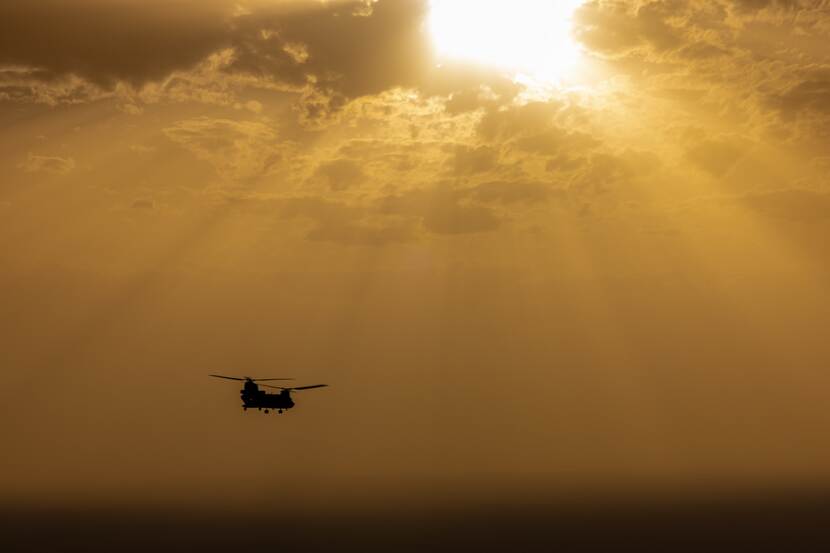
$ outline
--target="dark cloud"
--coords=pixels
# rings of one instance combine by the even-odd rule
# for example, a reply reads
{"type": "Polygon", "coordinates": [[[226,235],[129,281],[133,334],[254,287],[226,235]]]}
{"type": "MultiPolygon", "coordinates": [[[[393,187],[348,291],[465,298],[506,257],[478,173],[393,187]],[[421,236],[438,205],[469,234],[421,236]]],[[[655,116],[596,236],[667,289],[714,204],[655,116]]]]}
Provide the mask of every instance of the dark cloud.
{"type": "Polygon", "coordinates": [[[300,119],[308,125],[325,122],[356,98],[375,95],[400,87],[420,90],[425,96],[451,97],[447,111],[457,113],[510,102],[522,88],[507,76],[481,67],[436,64],[424,21],[428,8],[428,0],[346,0],[327,2],[304,0],[235,3],[230,0],[183,0],[173,2],[126,0],[117,3],[95,0],[68,3],[58,0],[47,0],[29,5],[7,3],[0,7],[0,99],[55,104],[89,101],[115,93],[129,97],[126,110],[137,114],[142,103],[163,99],[233,105],[239,90],[252,87],[298,94],[300,119]]]}
{"type": "MultiPolygon", "coordinates": [[[[310,85],[330,110],[350,99],[399,86],[414,86],[423,81],[423,74],[428,66],[428,44],[421,25],[427,4],[424,0],[343,1],[322,3],[303,1],[254,4],[242,12],[234,2],[220,0],[163,2],[85,0],[71,3],[58,0],[45,0],[33,3],[5,3],[0,6],[0,64],[35,69],[41,82],[63,75],[75,75],[104,88],[111,88],[120,81],[138,87],[150,81],[161,81],[176,71],[189,69],[216,52],[231,48],[232,58],[225,68],[227,75],[246,74],[262,80],[301,88],[310,85]]],[[[10,89],[5,96],[23,94],[10,89]]]]}
{"type": "Polygon", "coordinates": [[[272,13],[262,10],[237,18],[234,23],[233,42],[236,56],[227,71],[248,73],[261,78],[285,81],[298,86],[312,83],[315,88],[329,95],[340,95],[348,99],[378,93],[396,86],[414,86],[421,82],[428,65],[428,43],[422,25],[427,5],[423,0],[384,0],[370,4],[359,2],[337,2],[305,5],[288,9],[280,7],[272,13]]]}
{"type": "Polygon", "coordinates": [[[770,95],[769,100],[770,105],[790,117],[806,112],[812,112],[830,116],[830,67],[818,67],[802,71],[799,79],[784,90],[770,95]]]}
{"type": "Polygon", "coordinates": [[[818,5],[822,2],[814,0],[731,0],[730,3],[734,8],[741,12],[755,12],[766,9],[792,9],[800,7],[807,7],[811,5],[818,5]]]}
{"type": "Polygon", "coordinates": [[[42,79],[50,75],[73,74],[100,85],[110,86],[119,80],[137,84],[164,77],[174,70],[189,67],[228,43],[227,24],[233,5],[227,2],[192,0],[178,0],[174,3],[140,0],[124,0],[117,2],[102,0],[84,0],[73,2],[58,0],[39,0],[35,2],[0,2],[0,64],[36,67],[42,79]]]}
{"type": "Polygon", "coordinates": [[[775,123],[771,128],[772,132],[790,142],[803,145],[806,149],[815,149],[825,152],[830,141],[830,68],[826,65],[813,65],[803,68],[794,68],[772,85],[764,87],[759,103],[762,110],[772,113],[775,123]]]}

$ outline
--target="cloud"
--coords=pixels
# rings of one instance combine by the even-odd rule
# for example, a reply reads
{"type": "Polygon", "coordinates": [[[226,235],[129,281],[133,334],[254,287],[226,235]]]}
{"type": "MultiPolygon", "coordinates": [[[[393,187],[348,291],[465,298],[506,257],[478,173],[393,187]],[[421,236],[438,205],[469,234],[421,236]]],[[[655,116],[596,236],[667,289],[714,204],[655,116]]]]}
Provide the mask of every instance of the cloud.
{"type": "Polygon", "coordinates": [[[501,140],[530,135],[548,130],[554,123],[554,118],[559,114],[563,107],[561,103],[553,101],[541,102],[537,101],[502,109],[488,111],[481,120],[478,127],[478,134],[485,140],[501,140]]]}
{"type": "Polygon", "coordinates": [[[34,67],[53,75],[75,75],[98,85],[111,87],[118,81],[140,84],[149,80],[162,78],[174,70],[192,66],[226,42],[226,22],[232,3],[212,0],[179,0],[175,3],[149,0],[123,0],[116,2],[101,0],[82,0],[74,2],[59,0],[39,0],[35,2],[0,2],[0,64],[34,67]]]}
{"type": "Polygon", "coordinates": [[[549,198],[552,192],[550,185],[538,182],[525,181],[521,182],[493,181],[474,186],[469,192],[476,200],[486,203],[515,204],[530,204],[543,202],[549,198]]]}
{"type": "Polygon", "coordinates": [[[187,149],[197,157],[212,164],[220,175],[226,178],[238,180],[261,177],[284,159],[285,145],[280,142],[274,129],[262,122],[200,117],[179,122],[163,131],[169,139],[187,149]]]}
{"type": "Polygon", "coordinates": [[[629,183],[635,179],[649,175],[660,164],[651,162],[654,156],[647,153],[627,151],[621,154],[601,153],[595,153],[585,158],[584,163],[569,176],[569,186],[582,192],[591,191],[595,193],[607,193],[614,187],[629,183]]]}
{"type": "Polygon", "coordinates": [[[443,185],[434,187],[414,190],[401,194],[387,196],[377,200],[381,213],[416,217],[420,219],[425,229],[431,233],[445,235],[472,234],[492,231],[500,227],[501,221],[491,208],[463,201],[465,193],[443,185]]]}
{"type": "MultiPolygon", "coordinates": [[[[24,68],[42,86],[50,87],[60,80],[72,77],[95,89],[111,92],[123,83],[138,91],[148,84],[165,82],[174,73],[184,74],[222,52],[231,54],[227,64],[214,65],[216,82],[224,77],[264,86],[280,85],[295,90],[306,89],[305,100],[325,111],[336,110],[352,98],[379,93],[397,86],[417,86],[430,66],[428,40],[421,24],[428,4],[425,0],[338,1],[244,2],[245,10],[231,0],[182,0],[172,3],[158,0],[84,1],[43,0],[28,4],[9,2],[0,4],[0,67],[24,68]]],[[[7,87],[0,97],[43,96],[7,87]]]]}
{"type": "Polygon", "coordinates": [[[76,165],[75,160],[70,157],[45,156],[29,153],[26,159],[17,166],[28,173],[34,173],[41,172],[59,175],[65,175],[73,171],[76,165]]]}
{"type": "Polygon", "coordinates": [[[61,104],[80,104],[102,99],[110,94],[93,84],[74,75],[68,75],[58,76],[46,71],[28,67],[6,67],[0,69],[0,101],[5,101],[19,103],[39,103],[53,106],[61,104]]]}
{"type": "Polygon", "coordinates": [[[305,234],[305,238],[312,241],[339,243],[349,245],[371,245],[376,246],[416,240],[427,234],[448,236],[489,232],[500,227],[502,220],[492,208],[481,204],[479,200],[509,203],[516,201],[507,194],[495,194],[496,197],[488,197],[487,186],[483,194],[484,198],[478,198],[477,188],[456,190],[447,186],[437,186],[410,190],[397,194],[389,194],[361,202],[338,200],[317,196],[305,196],[275,199],[252,198],[251,201],[265,208],[267,213],[276,213],[280,218],[306,220],[311,222],[311,227],[305,234]]]}
{"type": "MultiPolygon", "coordinates": [[[[107,99],[132,114],[162,113],[165,102],[202,103],[206,116],[163,123],[163,134],[189,154],[210,164],[223,179],[237,181],[268,178],[268,184],[289,183],[280,194],[314,194],[325,188],[344,202],[304,204],[303,212],[286,218],[311,221],[310,239],[359,243],[414,239],[419,235],[481,233],[497,229],[519,212],[542,208],[552,196],[566,190],[590,204],[599,196],[618,198],[666,194],[652,172],[668,160],[665,176],[694,181],[708,174],[725,182],[749,171],[748,144],[790,142],[807,137],[827,142],[830,110],[827,60],[804,46],[821,35],[815,2],[692,0],[587,1],[577,13],[575,35],[585,47],[596,80],[586,85],[592,91],[535,91],[485,68],[448,63],[435,68],[423,23],[426,0],[239,2],[212,0],[177,4],[183,13],[172,16],[168,4],[125,0],[116,10],[101,0],[78,0],[76,12],[57,0],[46,0],[47,9],[0,8],[11,20],[65,18],[67,22],[52,40],[55,45],[73,42],[50,59],[38,45],[18,44],[0,56],[0,97],[17,102],[72,104],[107,99]],[[108,25],[134,42],[113,47],[125,61],[117,64],[98,38],[117,38],[97,28],[108,25]],[[180,37],[165,20],[169,15],[183,27],[180,37]],[[696,137],[679,133],[677,129],[699,127],[696,137]],[[135,18],[135,29],[113,18],[135,18]],[[159,56],[157,66],[146,61],[146,52],[159,56]],[[784,35],[791,38],[784,47],[775,46],[784,35]],[[158,48],[147,46],[158,35],[158,48]]],[[[31,20],[15,31],[23,43],[44,35],[31,20]]],[[[693,193],[694,183],[682,183],[672,193],[693,193]]]]}
{"type": "Polygon", "coordinates": [[[312,197],[300,197],[275,200],[274,204],[280,217],[288,219],[298,218],[311,220],[314,226],[305,234],[308,241],[331,242],[349,245],[362,245],[379,246],[391,243],[408,241],[414,238],[414,226],[406,221],[397,218],[379,217],[363,207],[352,206],[347,203],[312,197]]]}
{"type": "Polygon", "coordinates": [[[807,7],[811,5],[817,5],[821,3],[809,0],[731,0],[730,3],[733,8],[740,12],[749,13],[753,13],[762,10],[774,9],[783,10],[790,10],[802,7],[807,7]]]}
{"type": "Polygon", "coordinates": [[[813,65],[791,72],[782,79],[782,83],[774,90],[766,92],[761,106],[777,115],[779,128],[792,141],[812,142],[821,150],[826,150],[830,142],[830,65],[813,65]]]}
{"type": "Polygon", "coordinates": [[[300,8],[263,10],[237,18],[234,23],[233,46],[236,58],[227,71],[245,73],[268,79],[282,80],[297,85],[312,84],[313,88],[329,97],[348,99],[379,93],[397,86],[417,86],[428,69],[428,40],[422,25],[427,6],[424,0],[383,0],[376,2],[349,2],[307,3],[300,8]]]}
{"type": "Polygon", "coordinates": [[[330,189],[337,191],[347,189],[360,184],[366,179],[366,176],[356,162],[348,159],[336,159],[319,164],[315,172],[315,177],[328,185],[330,189]]]}
{"type": "Polygon", "coordinates": [[[722,176],[732,168],[740,159],[744,154],[744,150],[737,144],[732,141],[724,139],[704,139],[693,146],[686,153],[687,159],[700,168],[704,170],[713,176],[718,177],[722,176]]]}
{"type": "Polygon", "coordinates": [[[449,115],[457,115],[475,111],[484,108],[491,110],[508,104],[515,99],[522,89],[521,85],[504,75],[481,68],[449,63],[444,63],[439,70],[431,72],[429,81],[422,84],[420,88],[425,94],[442,96],[446,97],[445,110],[449,115]]]}
{"type": "Polygon", "coordinates": [[[812,69],[803,73],[799,80],[782,92],[770,95],[769,100],[772,106],[789,116],[792,116],[806,112],[813,112],[823,115],[830,115],[830,66],[812,69]]]}
{"type": "Polygon", "coordinates": [[[575,17],[577,38],[590,49],[610,56],[620,56],[641,47],[647,47],[659,52],[679,49],[687,43],[682,21],[686,11],[695,2],[662,1],[640,2],[626,2],[614,0],[594,0],[586,3],[577,10],[575,17]]]}
{"type": "Polygon", "coordinates": [[[473,147],[460,145],[456,147],[451,162],[452,170],[455,175],[471,175],[486,172],[493,169],[497,166],[498,158],[498,153],[496,149],[490,147],[484,146],[473,147]]]}
{"type": "Polygon", "coordinates": [[[549,157],[566,155],[571,157],[586,153],[600,146],[600,141],[588,133],[565,126],[574,124],[569,120],[575,116],[581,118],[580,108],[569,106],[552,100],[547,102],[532,102],[524,104],[516,104],[501,108],[488,110],[481,119],[477,130],[479,138],[483,141],[520,152],[549,157]]]}
{"type": "Polygon", "coordinates": [[[123,0],[116,3],[100,0],[44,0],[25,7],[17,2],[0,5],[0,99],[56,104],[114,98],[125,112],[140,113],[144,103],[190,101],[258,109],[249,99],[241,99],[242,92],[254,88],[296,94],[301,119],[309,126],[320,125],[358,98],[378,95],[397,88],[416,89],[426,96],[452,97],[446,108],[454,114],[476,109],[475,105],[502,105],[515,97],[522,87],[496,71],[453,64],[436,67],[424,19],[428,10],[428,0],[342,0],[327,2],[300,0],[270,2],[250,0],[182,0],[172,3],[155,0],[123,0]],[[2,72],[12,67],[17,73],[11,78],[3,78],[2,72]]]}
{"type": "Polygon", "coordinates": [[[589,150],[599,145],[598,141],[588,134],[577,131],[568,131],[560,127],[553,127],[532,135],[524,136],[516,140],[516,147],[522,151],[549,156],[564,153],[571,153],[589,150]]]}

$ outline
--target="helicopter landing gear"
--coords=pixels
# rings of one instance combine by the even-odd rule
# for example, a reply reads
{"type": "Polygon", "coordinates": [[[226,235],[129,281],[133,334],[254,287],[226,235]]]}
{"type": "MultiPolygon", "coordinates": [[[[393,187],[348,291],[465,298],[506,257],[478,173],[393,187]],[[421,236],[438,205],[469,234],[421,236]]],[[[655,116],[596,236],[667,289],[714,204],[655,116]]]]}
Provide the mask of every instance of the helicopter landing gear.
{"type": "Polygon", "coordinates": [[[266,408],[264,411],[265,414],[268,414],[269,412],[268,408],[267,410],[266,408]]]}
{"type": "Polygon", "coordinates": [[[283,412],[283,410],[281,409],[277,411],[279,412],[277,413],[282,414],[283,412]]]}
{"type": "Polygon", "coordinates": [[[248,408],[244,406],[243,407],[243,411],[247,411],[248,408]]]}

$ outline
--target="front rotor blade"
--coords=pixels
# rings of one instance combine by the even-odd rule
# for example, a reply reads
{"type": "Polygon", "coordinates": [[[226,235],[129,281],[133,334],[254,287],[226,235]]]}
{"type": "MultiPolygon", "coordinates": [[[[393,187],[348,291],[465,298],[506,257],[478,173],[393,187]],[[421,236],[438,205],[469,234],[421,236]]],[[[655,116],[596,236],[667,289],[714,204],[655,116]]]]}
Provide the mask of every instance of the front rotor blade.
{"type": "Polygon", "coordinates": [[[260,386],[271,388],[290,391],[304,390],[309,389],[324,387],[329,386],[326,384],[321,384],[305,386],[297,387],[290,387],[276,386],[263,384],[260,386]]]}
{"type": "Polygon", "coordinates": [[[211,374],[209,376],[217,378],[232,380],[239,381],[243,381],[247,379],[243,378],[227,376],[211,374]]]}
{"type": "Polygon", "coordinates": [[[295,380],[292,378],[251,378],[250,380],[258,382],[263,381],[278,381],[295,380]]]}

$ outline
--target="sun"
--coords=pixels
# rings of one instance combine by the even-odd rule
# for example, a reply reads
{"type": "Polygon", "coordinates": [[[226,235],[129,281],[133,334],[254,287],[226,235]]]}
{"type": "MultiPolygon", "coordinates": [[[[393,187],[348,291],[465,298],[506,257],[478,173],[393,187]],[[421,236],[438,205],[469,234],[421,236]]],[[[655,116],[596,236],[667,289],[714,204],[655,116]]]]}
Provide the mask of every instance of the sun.
{"type": "Polygon", "coordinates": [[[572,15],[584,0],[432,0],[428,22],[429,28],[437,54],[443,59],[472,62],[495,67],[541,80],[555,81],[564,77],[578,62],[580,50],[571,36],[572,15]]]}

